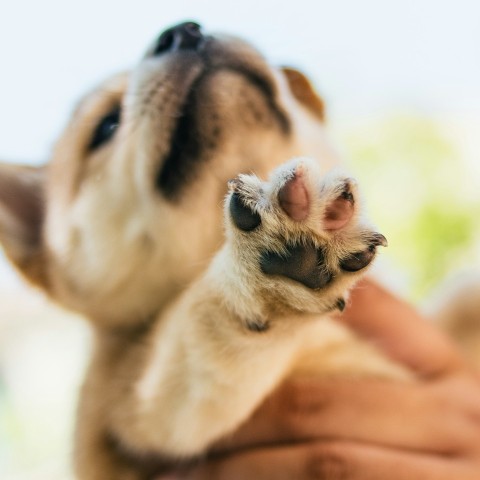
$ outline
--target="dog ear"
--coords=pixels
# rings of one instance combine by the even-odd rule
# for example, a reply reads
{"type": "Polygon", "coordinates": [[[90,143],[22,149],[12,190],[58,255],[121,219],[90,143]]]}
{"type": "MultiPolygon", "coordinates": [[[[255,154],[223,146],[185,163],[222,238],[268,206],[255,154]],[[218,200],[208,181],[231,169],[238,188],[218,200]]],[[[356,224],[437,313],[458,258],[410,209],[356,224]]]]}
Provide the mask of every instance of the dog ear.
{"type": "Polygon", "coordinates": [[[306,76],[296,69],[289,67],[282,67],[282,71],[286,78],[291,91],[295,98],[312,112],[316,116],[322,121],[325,121],[325,105],[323,99],[319,96],[306,76]]]}
{"type": "Polygon", "coordinates": [[[0,241],[7,256],[17,268],[28,280],[37,285],[47,289],[45,254],[42,236],[45,213],[45,195],[44,191],[45,177],[45,168],[41,167],[23,166],[4,163],[0,163],[0,241]]]}

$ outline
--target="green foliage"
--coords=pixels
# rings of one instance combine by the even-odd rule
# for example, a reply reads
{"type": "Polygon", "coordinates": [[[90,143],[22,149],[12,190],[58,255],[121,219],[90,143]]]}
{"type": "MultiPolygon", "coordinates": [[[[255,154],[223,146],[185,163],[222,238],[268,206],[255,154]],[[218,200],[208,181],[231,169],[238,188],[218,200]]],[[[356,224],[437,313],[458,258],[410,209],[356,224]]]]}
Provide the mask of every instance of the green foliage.
{"type": "Polygon", "coordinates": [[[431,119],[407,116],[397,116],[384,119],[374,120],[363,126],[358,126],[343,134],[342,143],[346,146],[352,168],[360,182],[371,214],[382,231],[387,237],[390,245],[385,254],[397,268],[402,270],[408,275],[412,298],[423,297],[430,288],[437,284],[450,272],[469,265],[469,261],[474,257],[474,241],[479,232],[477,219],[480,212],[479,198],[455,144],[435,121],[431,119]]]}

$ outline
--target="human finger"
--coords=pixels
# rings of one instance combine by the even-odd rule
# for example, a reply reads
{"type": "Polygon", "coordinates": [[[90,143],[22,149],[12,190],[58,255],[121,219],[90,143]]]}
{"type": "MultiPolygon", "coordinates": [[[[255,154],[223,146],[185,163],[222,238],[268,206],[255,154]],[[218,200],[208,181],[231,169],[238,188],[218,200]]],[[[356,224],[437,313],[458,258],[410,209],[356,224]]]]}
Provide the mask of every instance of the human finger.
{"type": "Polygon", "coordinates": [[[460,452],[469,445],[480,445],[480,383],[474,378],[463,378],[433,383],[402,383],[365,379],[296,379],[286,382],[259,407],[251,419],[242,426],[234,435],[219,442],[216,448],[223,451],[261,445],[285,442],[296,442],[324,438],[331,438],[381,444],[387,446],[447,454],[460,452]]]}
{"type": "Polygon", "coordinates": [[[361,336],[379,347],[386,355],[410,368],[423,377],[434,377],[454,372],[465,367],[466,363],[461,353],[447,336],[423,317],[409,304],[396,296],[371,279],[367,278],[360,282],[352,291],[345,312],[337,318],[361,336]]]}
{"type": "Polygon", "coordinates": [[[414,479],[431,480],[478,480],[479,466],[465,459],[445,456],[419,454],[405,450],[390,449],[373,445],[368,445],[351,442],[327,441],[245,451],[230,456],[208,461],[178,476],[178,480],[243,480],[247,479],[266,480],[311,480],[315,479],[342,480],[410,480],[414,479]]]}

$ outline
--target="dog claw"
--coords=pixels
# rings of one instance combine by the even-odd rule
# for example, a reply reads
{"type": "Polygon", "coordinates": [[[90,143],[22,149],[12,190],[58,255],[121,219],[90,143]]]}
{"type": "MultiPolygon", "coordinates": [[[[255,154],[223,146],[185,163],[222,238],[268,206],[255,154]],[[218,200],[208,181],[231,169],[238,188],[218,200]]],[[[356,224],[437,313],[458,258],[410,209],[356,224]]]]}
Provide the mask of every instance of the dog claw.
{"type": "Polygon", "coordinates": [[[381,246],[386,247],[388,246],[388,242],[384,235],[383,235],[379,233],[376,233],[372,235],[371,245],[376,246],[381,246]]]}
{"type": "Polygon", "coordinates": [[[374,233],[370,239],[370,243],[367,249],[363,251],[353,253],[344,259],[340,262],[340,266],[342,270],[350,272],[355,272],[360,270],[364,268],[369,265],[374,258],[376,254],[376,247],[381,246],[385,247],[389,244],[386,239],[383,235],[378,233],[374,233]]]}
{"type": "Polygon", "coordinates": [[[336,303],[336,308],[342,312],[343,312],[346,306],[346,303],[344,299],[343,298],[339,298],[336,303]]]}

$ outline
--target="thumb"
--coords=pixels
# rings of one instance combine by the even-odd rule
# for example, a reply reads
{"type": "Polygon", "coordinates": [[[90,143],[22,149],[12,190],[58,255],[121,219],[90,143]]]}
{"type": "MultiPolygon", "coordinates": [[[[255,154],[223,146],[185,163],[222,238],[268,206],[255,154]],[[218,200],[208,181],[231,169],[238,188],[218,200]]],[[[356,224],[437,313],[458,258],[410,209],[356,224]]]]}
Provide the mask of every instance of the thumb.
{"type": "Polygon", "coordinates": [[[338,317],[339,321],[376,345],[388,356],[412,369],[422,376],[434,376],[445,375],[465,366],[465,361],[459,351],[450,339],[433,324],[420,315],[411,305],[389,292],[373,280],[368,278],[361,281],[352,291],[346,310],[338,317]]]}

